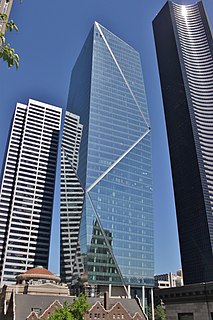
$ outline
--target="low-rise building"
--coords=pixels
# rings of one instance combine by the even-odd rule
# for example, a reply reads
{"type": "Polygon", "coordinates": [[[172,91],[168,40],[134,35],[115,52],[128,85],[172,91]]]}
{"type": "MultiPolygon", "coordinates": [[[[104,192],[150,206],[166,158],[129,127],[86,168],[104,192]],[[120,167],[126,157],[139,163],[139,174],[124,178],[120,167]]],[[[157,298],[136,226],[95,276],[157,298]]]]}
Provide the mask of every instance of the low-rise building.
{"type": "Polygon", "coordinates": [[[180,268],[176,273],[176,274],[171,273],[171,272],[169,273],[157,275],[154,276],[155,286],[156,287],[161,289],[173,287],[183,286],[183,278],[182,271],[180,268]]]}
{"type": "MultiPolygon", "coordinates": [[[[27,320],[48,319],[50,315],[54,312],[56,308],[62,307],[65,302],[72,303],[76,296],[70,296],[69,290],[66,284],[62,284],[59,277],[55,275],[46,269],[41,267],[36,267],[25,272],[17,276],[17,284],[13,285],[5,285],[2,289],[0,296],[0,320],[27,320]]],[[[91,307],[85,317],[86,320],[90,320],[94,319],[98,320],[102,319],[106,320],[110,319],[137,320],[146,320],[147,318],[137,300],[133,299],[122,299],[118,297],[109,297],[107,292],[101,297],[89,297],[88,301],[91,307]]]]}
{"type": "Polygon", "coordinates": [[[162,290],[160,289],[155,289],[155,296],[157,303],[161,303],[165,308],[167,320],[208,320],[213,319],[213,282],[208,282],[206,283],[202,283],[196,284],[186,285],[179,287],[175,287],[162,290]]]}

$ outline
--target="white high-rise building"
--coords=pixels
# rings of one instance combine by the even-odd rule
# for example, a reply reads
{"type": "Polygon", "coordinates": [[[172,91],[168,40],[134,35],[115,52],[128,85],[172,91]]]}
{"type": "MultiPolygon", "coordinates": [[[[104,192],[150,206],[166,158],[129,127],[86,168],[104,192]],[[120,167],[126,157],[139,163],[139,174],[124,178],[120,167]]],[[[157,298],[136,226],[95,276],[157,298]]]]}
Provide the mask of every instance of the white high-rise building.
{"type": "Polygon", "coordinates": [[[48,267],[49,248],[55,181],[55,175],[57,159],[58,141],[60,129],[62,112],[61,108],[29,99],[28,105],[18,103],[16,107],[6,154],[5,163],[2,176],[0,195],[0,266],[1,286],[5,283],[13,283],[17,274],[19,274],[36,265],[41,265],[46,268],[48,267]]]}

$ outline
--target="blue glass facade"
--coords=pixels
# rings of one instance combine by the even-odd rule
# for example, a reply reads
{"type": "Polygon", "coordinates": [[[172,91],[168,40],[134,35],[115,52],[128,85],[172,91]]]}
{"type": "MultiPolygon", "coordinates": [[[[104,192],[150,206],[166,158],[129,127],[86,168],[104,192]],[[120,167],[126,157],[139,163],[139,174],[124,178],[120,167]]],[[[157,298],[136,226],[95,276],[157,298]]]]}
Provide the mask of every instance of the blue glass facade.
{"type": "Polygon", "coordinates": [[[114,284],[152,285],[154,272],[153,216],[152,189],[151,144],[151,133],[139,53],[123,41],[99,24],[95,23],[85,43],[74,67],[72,74],[67,110],[80,116],[80,120],[83,125],[83,132],[80,150],[77,176],[85,192],[85,196],[81,221],[79,241],[85,270],[89,282],[100,284],[116,283],[114,284]]]}

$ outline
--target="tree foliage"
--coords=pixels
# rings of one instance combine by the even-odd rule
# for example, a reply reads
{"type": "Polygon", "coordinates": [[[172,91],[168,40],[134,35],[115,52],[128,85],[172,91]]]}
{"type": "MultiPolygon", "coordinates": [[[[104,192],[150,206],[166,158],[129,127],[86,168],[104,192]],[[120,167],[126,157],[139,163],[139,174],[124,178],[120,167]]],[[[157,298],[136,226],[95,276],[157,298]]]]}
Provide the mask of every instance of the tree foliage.
{"type": "Polygon", "coordinates": [[[74,320],[73,316],[70,312],[70,308],[69,304],[65,302],[64,306],[60,308],[57,308],[54,312],[49,318],[49,320],[74,320]]]}
{"type": "Polygon", "coordinates": [[[160,303],[155,309],[155,320],[166,320],[166,316],[165,311],[162,305],[160,303]]]}
{"type": "Polygon", "coordinates": [[[6,43],[6,41],[5,34],[8,31],[11,32],[14,30],[17,32],[18,32],[18,28],[14,22],[13,20],[7,21],[8,18],[6,14],[2,13],[0,13],[0,22],[3,26],[5,23],[5,33],[4,32],[1,31],[0,34],[0,59],[3,59],[3,61],[7,62],[9,68],[13,66],[15,66],[17,70],[19,66],[19,57],[17,53],[16,54],[14,48],[12,48],[9,43],[6,43]]]}
{"type": "MultiPolygon", "coordinates": [[[[158,304],[154,310],[155,318],[155,320],[166,320],[166,314],[164,309],[162,305],[160,303],[159,306],[158,304]]],[[[151,320],[152,320],[152,314],[151,307],[149,307],[148,310],[148,319],[151,320]]]]}
{"type": "Polygon", "coordinates": [[[84,316],[87,311],[88,311],[89,305],[87,299],[87,298],[84,294],[80,294],[78,298],[76,298],[72,304],[65,302],[62,308],[57,308],[54,312],[48,319],[51,320],[84,320],[84,316]]]}

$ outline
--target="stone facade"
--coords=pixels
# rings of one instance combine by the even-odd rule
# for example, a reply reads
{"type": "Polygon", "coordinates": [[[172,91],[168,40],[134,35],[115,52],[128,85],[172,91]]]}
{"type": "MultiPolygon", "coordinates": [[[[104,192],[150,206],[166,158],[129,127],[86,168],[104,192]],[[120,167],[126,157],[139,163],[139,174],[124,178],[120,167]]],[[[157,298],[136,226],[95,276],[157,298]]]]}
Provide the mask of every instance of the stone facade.
{"type": "Polygon", "coordinates": [[[166,311],[167,319],[170,320],[179,320],[186,319],[186,315],[188,316],[187,320],[206,320],[213,319],[213,302],[200,302],[198,303],[197,301],[193,303],[177,304],[166,305],[166,311]]]}
{"type": "Polygon", "coordinates": [[[165,306],[167,320],[206,320],[213,319],[213,282],[199,284],[187,285],[180,287],[165,289],[159,289],[155,290],[155,294],[156,300],[165,306]]]}

